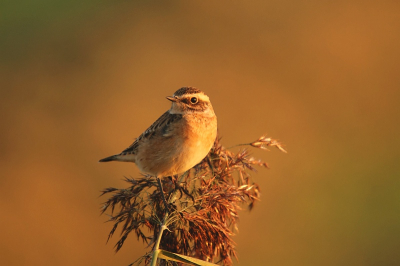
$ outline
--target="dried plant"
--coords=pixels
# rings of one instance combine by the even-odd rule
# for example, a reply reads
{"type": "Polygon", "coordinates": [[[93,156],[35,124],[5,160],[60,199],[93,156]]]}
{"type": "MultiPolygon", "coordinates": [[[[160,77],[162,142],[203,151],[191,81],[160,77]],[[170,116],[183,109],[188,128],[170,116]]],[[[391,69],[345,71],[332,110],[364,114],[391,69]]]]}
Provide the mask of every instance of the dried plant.
{"type": "MultiPolygon", "coordinates": [[[[199,164],[182,175],[169,177],[162,180],[163,188],[168,204],[167,212],[156,179],[146,175],[136,179],[128,178],[124,179],[129,183],[129,187],[124,189],[108,188],[102,191],[102,195],[107,194],[112,194],[101,209],[102,213],[110,210],[110,221],[115,223],[107,239],[114,235],[118,227],[121,227],[121,236],[115,247],[116,251],[120,250],[127,238],[132,232],[152,249],[136,261],[137,264],[156,265],[157,257],[167,259],[159,261],[159,265],[180,265],[184,262],[193,265],[212,265],[216,263],[224,265],[232,265],[232,257],[236,258],[235,243],[232,238],[237,228],[238,212],[244,204],[251,210],[260,196],[260,187],[251,180],[250,171],[256,171],[255,166],[269,167],[266,163],[250,156],[248,150],[243,149],[236,153],[222,147],[218,138],[207,157],[199,164]],[[151,235],[145,235],[148,230],[151,235]],[[203,261],[191,259],[196,258],[203,261]]],[[[285,152],[280,143],[273,139],[263,136],[255,141],[237,146],[248,145],[254,147],[264,149],[269,146],[274,146],[285,152]]]]}

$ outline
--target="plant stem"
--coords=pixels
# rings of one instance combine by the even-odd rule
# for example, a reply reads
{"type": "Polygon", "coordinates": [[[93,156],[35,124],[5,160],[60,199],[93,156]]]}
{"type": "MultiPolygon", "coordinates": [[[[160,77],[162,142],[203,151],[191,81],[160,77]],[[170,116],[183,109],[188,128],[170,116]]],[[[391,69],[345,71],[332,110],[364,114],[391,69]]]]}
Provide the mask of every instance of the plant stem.
{"type": "MultiPolygon", "coordinates": [[[[157,177],[156,177],[162,196],[166,208],[166,212],[162,223],[160,227],[160,231],[157,237],[157,238],[153,251],[152,258],[150,266],[155,266],[156,264],[159,251],[159,247],[161,240],[163,232],[168,227],[166,226],[168,219],[169,213],[168,204],[165,199],[162,187],[161,180],[157,177]]],[[[176,189],[169,198],[169,202],[174,202],[176,198],[176,189]]],[[[180,179],[179,178],[179,183],[182,181],[183,177],[182,175],[180,179]]]]}
{"type": "Polygon", "coordinates": [[[225,149],[231,149],[236,147],[243,146],[251,145],[251,143],[246,143],[242,144],[239,144],[231,146],[225,149]]]}
{"type": "Polygon", "coordinates": [[[160,191],[160,193],[161,193],[164,204],[165,205],[166,213],[169,213],[168,203],[166,201],[162,186],[161,179],[158,177],[156,177],[160,191]]]}
{"type": "Polygon", "coordinates": [[[168,213],[167,213],[164,218],[163,224],[161,225],[159,235],[158,234],[157,240],[154,247],[151,263],[150,265],[153,266],[157,265],[156,264],[159,251],[159,244],[160,244],[163,232],[166,228],[166,225],[165,225],[168,215],[168,213]]]}

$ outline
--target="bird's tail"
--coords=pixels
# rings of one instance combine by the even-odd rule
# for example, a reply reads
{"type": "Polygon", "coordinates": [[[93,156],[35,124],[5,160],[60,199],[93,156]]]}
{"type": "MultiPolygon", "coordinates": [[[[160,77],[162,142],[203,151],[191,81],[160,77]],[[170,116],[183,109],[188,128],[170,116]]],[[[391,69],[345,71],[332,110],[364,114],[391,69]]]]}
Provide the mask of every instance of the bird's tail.
{"type": "Polygon", "coordinates": [[[118,159],[117,156],[118,155],[114,155],[107,157],[100,160],[98,161],[101,162],[105,162],[114,161],[118,159]]]}

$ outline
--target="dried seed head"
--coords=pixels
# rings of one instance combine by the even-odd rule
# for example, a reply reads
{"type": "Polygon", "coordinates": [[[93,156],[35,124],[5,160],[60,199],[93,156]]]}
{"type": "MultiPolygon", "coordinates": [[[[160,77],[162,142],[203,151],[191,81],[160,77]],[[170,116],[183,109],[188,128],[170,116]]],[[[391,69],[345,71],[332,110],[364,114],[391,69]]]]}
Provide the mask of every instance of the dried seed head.
{"type": "MultiPolygon", "coordinates": [[[[244,150],[234,153],[222,147],[218,137],[212,149],[206,158],[191,170],[179,177],[168,177],[163,180],[164,194],[169,195],[170,213],[168,223],[168,230],[164,230],[160,248],[172,252],[190,256],[209,261],[221,261],[223,265],[232,265],[232,257],[236,258],[235,243],[232,238],[237,229],[238,212],[244,204],[251,210],[260,196],[260,187],[251,180],[250,171],[255,171],[255,166],[268,167],[267,163],[249,156],[248,150],[244,150]]],[[[130,186],[125,189],[108,188],[102,191],[102,194],[111,194],[101,209],[102,214],[109,209],[111,213],[109,221],[115,223],[109,235],[110,240],[117,228],[121,227],[121,236],[116,245],[116,252],[121,248],[129,235],[133,233],[149,247],[153,245],[160,231],[160,223],[166,213],[164,209],[161,194],[157,187],[157,182],[149,176],[144,176],[138,179],[126,178],[130,186]],[[150,235],[143,233],[150,231],[150,235]]],[[[282,151],[286,152],[279,142],[263,135],[257,141],[247,144],[257,148],[265,149],[269,146],[275,146],[282,151]]],[[[147,266],[150,262],[150,253],[140,258],[147,266]]]]}
{"type": "Polygon", "coordinates": [[[268,150],[267,147],[270,146],[274,146],[276,147],[283,152],[287,153],[287,151],[283,148],[281,143],[278,141],[269,137],[266,137],[266,135],[264,135],[260,137],[260,138],[253,142],[248,144],[254,147],[259,148],[266,150],[268,150]]]}

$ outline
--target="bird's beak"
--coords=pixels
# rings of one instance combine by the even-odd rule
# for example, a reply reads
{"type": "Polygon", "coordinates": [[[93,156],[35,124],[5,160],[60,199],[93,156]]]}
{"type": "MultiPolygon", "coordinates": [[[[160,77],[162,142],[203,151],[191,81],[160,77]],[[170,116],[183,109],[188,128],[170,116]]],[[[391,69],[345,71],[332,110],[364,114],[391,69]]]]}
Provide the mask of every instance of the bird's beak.
{"type": "Polygon", "coordinates": [[[169,101],[174,102],[178,101],[176,100],[178,99],[172,96],[168,96],[166,97],[169,101]]]}

